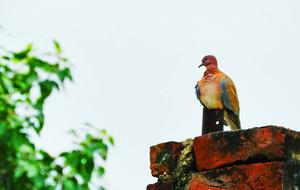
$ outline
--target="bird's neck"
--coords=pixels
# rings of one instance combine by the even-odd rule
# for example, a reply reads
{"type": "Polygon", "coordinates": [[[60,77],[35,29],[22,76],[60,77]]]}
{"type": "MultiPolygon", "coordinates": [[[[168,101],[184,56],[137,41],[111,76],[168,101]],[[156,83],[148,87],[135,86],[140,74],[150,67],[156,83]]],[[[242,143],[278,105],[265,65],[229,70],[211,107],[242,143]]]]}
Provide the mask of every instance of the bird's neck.
{"type": "Polygon", "coordinates": [[[204,76],[206,76],[210,74],[214,74],[220,71],[219,70],[217,67],[212,67],[210,68],[206,68],[206,71],[204,72],[204,76]]]}

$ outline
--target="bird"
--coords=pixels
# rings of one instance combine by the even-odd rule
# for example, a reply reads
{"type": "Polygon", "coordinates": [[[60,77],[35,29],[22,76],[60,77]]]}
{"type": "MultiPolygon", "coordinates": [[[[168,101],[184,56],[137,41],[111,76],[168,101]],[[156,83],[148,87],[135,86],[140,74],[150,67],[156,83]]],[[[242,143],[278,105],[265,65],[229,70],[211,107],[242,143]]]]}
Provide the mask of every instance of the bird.
{"type": "Polygon", "coordinates": [[[199,66],[199,68],[205,65],[206,69],[203,76],[197,83],[195,87],[195,90],[197,98],[204,107],[208,109],[224,110],[224,118],[218,118],[223,120],[225,125],[229,126],[230,130],[236,130],[241,129],[240,118],[239,120],[240,111],[239,102],[236,88],[231,78],[226,75],[226,74],[219,70],[217,60],[215,56],[211,55],[207,55],[203,57],[202,62],[199,66]]]}

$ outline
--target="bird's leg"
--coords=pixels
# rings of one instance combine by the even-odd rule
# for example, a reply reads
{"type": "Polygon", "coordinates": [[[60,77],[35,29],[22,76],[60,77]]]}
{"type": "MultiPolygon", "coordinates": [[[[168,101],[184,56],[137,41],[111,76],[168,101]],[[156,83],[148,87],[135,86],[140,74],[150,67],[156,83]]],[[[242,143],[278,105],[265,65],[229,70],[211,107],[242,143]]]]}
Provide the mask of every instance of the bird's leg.
{"type": "Polygon", "coordinates": [[[221,121],[222,121],[220,117],[221,117],[221,111],[223,110],[217,109],[216,110],[216,123],[218,126],[221,121]]]}
{"type": "Polygon", "coordinates": [[[227,123],[224,118],[224,115],[221,113],[225,110],[217,109],[216,110],[216,119],[217,117],[216,124],[219,125],[221,123],[225,124],[226,126],[227,124],[227,123]]]}

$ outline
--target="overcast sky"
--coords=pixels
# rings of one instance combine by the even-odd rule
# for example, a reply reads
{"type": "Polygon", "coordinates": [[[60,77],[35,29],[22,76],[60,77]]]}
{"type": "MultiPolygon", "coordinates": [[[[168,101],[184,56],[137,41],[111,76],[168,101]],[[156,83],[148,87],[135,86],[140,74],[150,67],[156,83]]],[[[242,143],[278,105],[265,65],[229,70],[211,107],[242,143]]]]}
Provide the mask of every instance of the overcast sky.
{"type": "Polygon", "coordinates": [[[0,0],[0,24],[3,28],[0,32],[0,44],[10,48],[22,48],[27,42],[34,42],[37,47],[47,49],[53,38],[59,41],[73,65],[74,83],[68,83],[65,90],[52,96],[46,104],[46,123],[39,144],[54,154],[71,147],[71,139],[66,133],[69,129],[82,127],[82,122],[89,122],[100,128],[105,128],[116,138],[116,145],[110,153],[107,165],[107,174],[105,179],[108,189],[113,190],[129,189],[136,190],[145,189],[146,185],[156,181],[151,176],[149,165],[149,146],[171,140],[179,141],[201,135],[202,108],[194,93],[194,85],[201,77],[204,70],[196,68],[205,54],[214,54],[218,59],[220,69],[230,76],[236,84],[240,101],[242,129],[272,124],[300,130],[299,122],[300,94],[299,85],[300,53],[300,2],[296,0],[258,0],[246,1],[236,0],[218,1],[214,0],[204,1],[153,0],[149,1],[139,0],[25,0],[0,0]]]}

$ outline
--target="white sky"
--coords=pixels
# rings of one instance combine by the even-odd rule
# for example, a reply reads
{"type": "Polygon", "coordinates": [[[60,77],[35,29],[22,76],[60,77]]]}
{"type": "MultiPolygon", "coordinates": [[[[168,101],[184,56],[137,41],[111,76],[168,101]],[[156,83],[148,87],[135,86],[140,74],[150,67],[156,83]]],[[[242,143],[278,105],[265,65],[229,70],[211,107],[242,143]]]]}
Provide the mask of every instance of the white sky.
{"type": "Polygon", "coordinates": [[[213,54],[217,56],[220,68],[232,78],[236,84],[240,100],[242,128],[247,128],[272,124],[285,126],[300,131],[299,120],[300,97],[299,80],[300,59],[299,55],[300,43],[300,2],[296,0],[281,1],[277,0],[258,0],[246,1],[236,0],[218,1],[214,0],[202,1],[154,0],[150,1],[138,0],[114,0],[110,1],[96,0],[0,0],[0,25],[13,36],[0,32],[0,44],[12,48],[22,48],[26,42],[34,42],[39,47],[47,49],[52,38],[56,38],[61,44],[68,57],[72,60],[75,82],[67,85],[65,90],[52,96],[46,105],[46,125],[43,131],[40,145],[55,154],[70,148],[71,140],[66,133],[70,128],[81,128],[83,122],[87,121],[101,128],[106,128],[116,138],[116,145],[110,153],[107,165],[106,185],[111,190],[131,189],[136,190],[145,189],[146,185],[156,181],[151,176],[149,166],[149,146],[159,143],[174,140],[178,141],[197,136],[201,133],[202,108],[194,93],[194,84],[202,77],[203,69],[196,69],[205,54],[213,54]]]}

